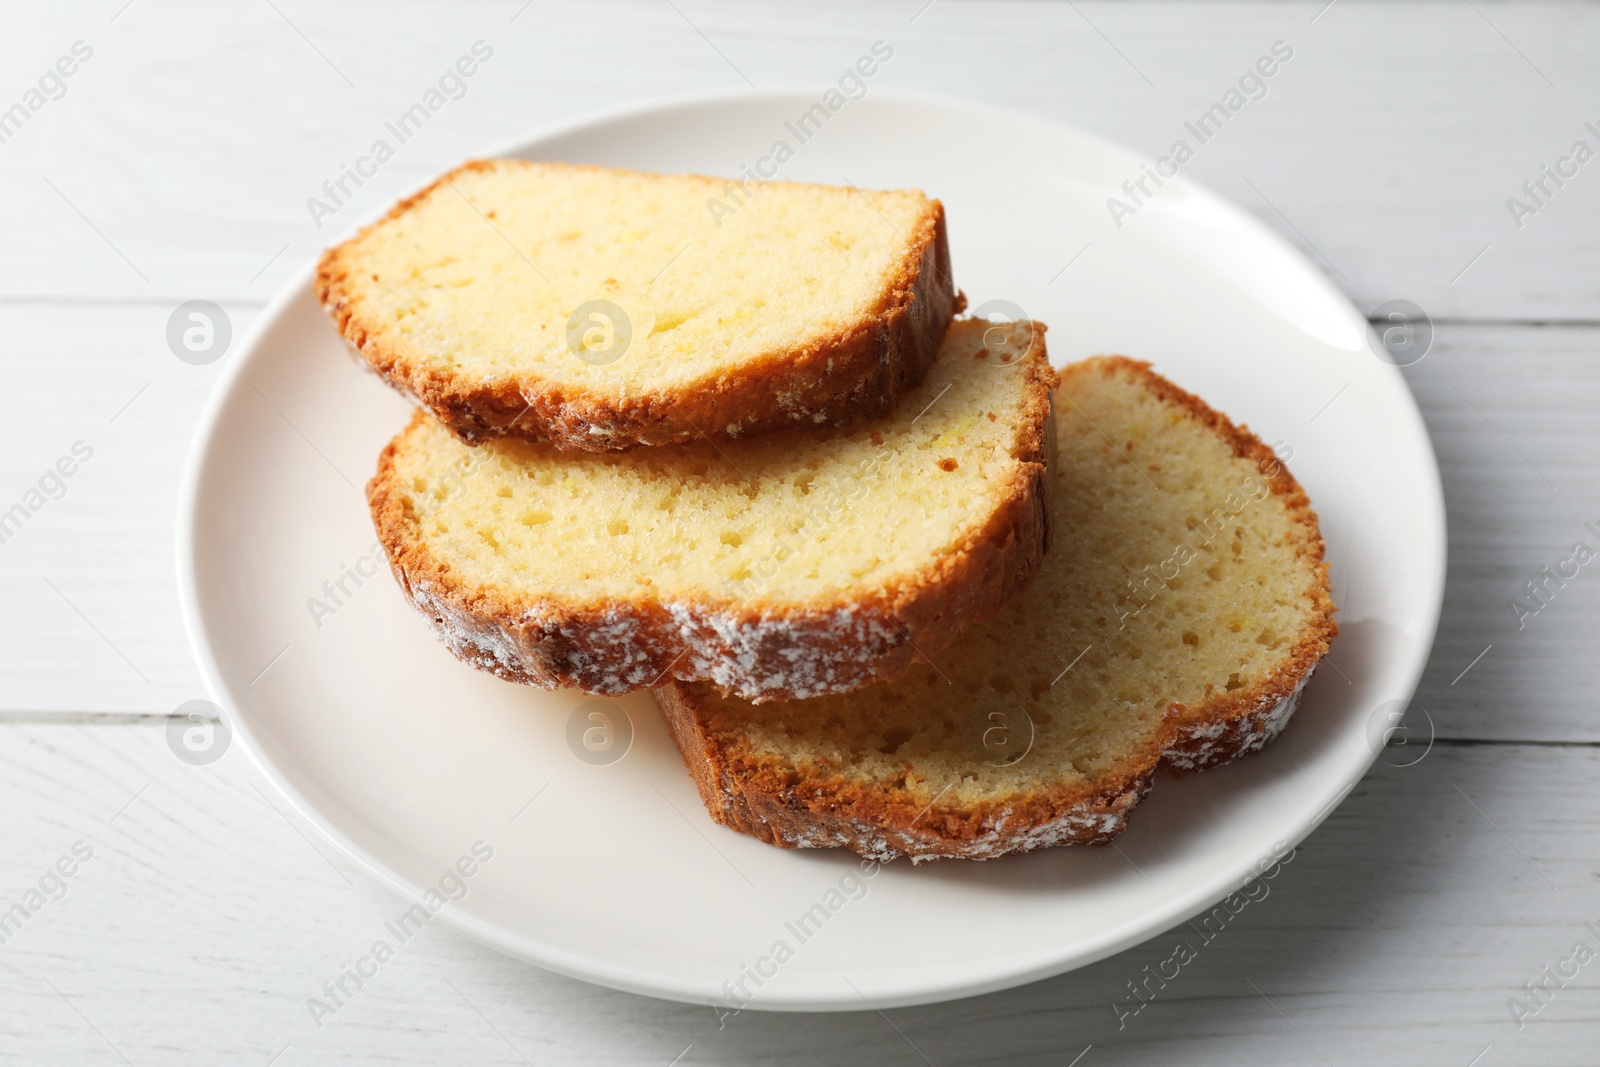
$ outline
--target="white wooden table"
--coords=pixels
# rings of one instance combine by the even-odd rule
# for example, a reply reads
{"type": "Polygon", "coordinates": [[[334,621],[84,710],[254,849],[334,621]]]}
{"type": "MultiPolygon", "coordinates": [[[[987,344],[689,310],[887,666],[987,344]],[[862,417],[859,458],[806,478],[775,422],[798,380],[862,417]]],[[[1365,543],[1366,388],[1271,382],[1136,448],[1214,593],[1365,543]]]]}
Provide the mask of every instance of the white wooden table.
{"type": "MultiPolygon", "coordinates": [[[[600,8],[541,0],[451,4],[97,0],[6,8],[0,36],[0,108],[26,104],[0,148],[0,512],[21,501],[29,514],[0,547],[0,910],[24,898],[62,857],[93,851],[0,950],[0,1061],[20,1063],[878,1063],[1591,1065],[1600,1062],[1600,961],[1536,998],[1523,987],[1561,967],[1580,938],[1600,949],[1600,572],[1587,567],[1521,628],[1511,603],[1600,519],[1600,160],[1531,199],[1523,189],[1583,141],[1600,150],[1600,7],[1443,4],[1118,5],[905,0],[806,7],[699,0],[645,0],[600,8]],[[481,38],[495,59],[332,220],[337,226],[495,141],[608,106],[703,90],[822,83],[877,38],[897,50],[874,84],[958,94],[1058,119],[1158,154],[1277,39],[1295,48],[1295,62],[1187,168],[1302,246],[1364,309],[1407,298],[1433,317],[1433,351],[1408,371],[1445,471],[1451,557],[1443,626],[1419,698],[1437,734],[1425,759],[1391,750],[1254,904],[1125,1027],[1111,1007],[1169,950],[1165,937],[1075,973],[1014,991],[935,1007],[821,1017],[744,1014],[720,1030],[712,1011],[601,990],[514,962],[433,924],[336,1019],[314,1028],[304,1001],[394,904],[269,803],[239,750],[204,768],[177,761],[164,741],[168,713],[205,691],[186,646],[176,598],[172,544],[177,478],[199,407],[222,365],[186,366],[163,337],[172,308],[197,297],[222,304],[239,332],[324,240],[305,203],[460,54],[481,38]],[[93,452],[68,478],[39,480],[76,446],[93,452]]],[[[967,146],[1003,161],[1005,145],[967,146]]]]}

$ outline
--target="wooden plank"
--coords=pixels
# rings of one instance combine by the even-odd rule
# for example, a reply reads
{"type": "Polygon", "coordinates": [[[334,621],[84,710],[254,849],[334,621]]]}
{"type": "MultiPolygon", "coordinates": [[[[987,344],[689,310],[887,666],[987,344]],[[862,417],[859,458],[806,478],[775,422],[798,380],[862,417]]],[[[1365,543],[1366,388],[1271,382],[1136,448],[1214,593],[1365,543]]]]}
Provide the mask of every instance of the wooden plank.
{"type": "Polygon", "coordinates": [[[1432,352],[1406,372],[1434,439],[1444,481],[1450,532],[1450,562],[1442,623],[1418,699],[1442,737],[1600,741],[1592,695],[1600,685],[1600,663],[1593,654],[1595,634],[1600,627],[1600,563],[1579,568],[1572,551],[1579,540],[1600,557],[1600,469],[1594,463],[1600,411],[1600,331],[1590,328],[1442,325],[1432,352]],[[1576,578],[1546,581],[1540,570],[1567,562],[1576,578]],[[1542,604],[1525,590],[1529,581],[1545,581],[1542,604]]]}
{"type": "Polygon", "coordinates": [[[896,48],[873,88],[953,93],[1077,125],[1158,156],[1223,95],[1280,39],[1295,55],[1217,136],[1200,146],[1185,172],[1231,196],[1307,251],[1364,308],[1406,297],[1438,317],[1600,320],[1600,162],[1557,187],[1548,182],[1535,216],[1513,219],[1506,202],[1581,139],[1599,149],[1599,93],[1600,11],[1592,7],[1341,3],[1319,14],[1320,4],[1068,5],[960,0],[797,10],[779,4],[700,0],[673,5],[637,0],[612,5],[602,18],[572,0],[398,6],[363,0],[335,6],[288,2],[234,13],[138,4],[109,21],[101,7],[53,5],[16,12],[0,56],[11,71],[42,71],[82,39],[95,54],[0,150],[0,295],[258,300],[356,216],[376,209],[440,170],[500,140],[613,105],[681,93],[830,82],[874,39],[896,48]],[[306,203],[480,38],[495,57],[321,230],[306,203]]]}
{"type": "MultiPolygon", "coordinates": [[[[30,511],[22,525],[7,524],[0,548],[0,599],[8,607],[0,626],[0,710],[167,711],[206,692],[188,650],[177,595],[174,544],[179,479],[201,406],[225,361],[197,367],[175,359],[164,337],[172,305],[0,306],[0,335],[6,338],[2,364],[9,388],[0,392],[0,424],[6,427],[6,447],[0,451],[0,512],[19,504],[30,511]]],[[[231,303],[225,309],[238,336],[260,309],[231,303]]]]}
{"type": "MultiPolygon", "coordinates": [[[[1505,1003],[1582,938],[1600,947],[1594,879],[1600,876],[1600,751],[1592,746],[1439,745],[1415,767],[1378,767],[1304,844],[1224,922],[1179,927],[1110,960],[1017,990],[940,1006],[819,1017],[746,1013],[719,1026],[713,1011],[606,991],[527,967],[432,925],[319,1029],[305,1001],[368,945],[400,903],[325,855],[269,805],[237,749],[206,768],[183,765],[167,750],[161,725],[0,725],[0,801],[8,862],[0,902],[8,907],[80,839],[95,853],[0,951],[0,1042],[21,1062],[118,1062],[108,1043],[132,1062],[297,1064],[345,1060],[665,1064],[687,1049],[680,1063],[922,1062],[944,1063],[1068,1063],[1091,1043],[1082,1065],[1287,1063],[1437,1062],[1463,1065],[1492,1044],[1492,1064],[1589,1064],[1600,1034],[1595,963],[1518,1028],[1505,1003]],[[1195,953],[1137,1014],[1128,984],[1165,965],[1180,940],[1195,953]]],[[[1027,907],[1026,898],[999,899],[996,906],[1027,907]]]]}

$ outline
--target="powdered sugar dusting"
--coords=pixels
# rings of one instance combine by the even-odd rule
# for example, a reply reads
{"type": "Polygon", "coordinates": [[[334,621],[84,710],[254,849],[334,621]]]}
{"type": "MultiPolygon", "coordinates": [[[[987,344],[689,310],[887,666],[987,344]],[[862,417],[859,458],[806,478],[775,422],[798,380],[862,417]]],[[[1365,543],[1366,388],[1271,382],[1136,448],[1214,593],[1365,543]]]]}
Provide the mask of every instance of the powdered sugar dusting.
{"type": "Polygon", "coordinates": [[[506,618],[461,605],[426,579],[410,581],[396,568],[403,590],[437,637],[457,658],[505,679],[544,688],[571,685],[596,694],[620,694],[659,683],[669,674],[685,680],[707,679],[746,700],[801,699],[849,690],[872,682],[885,664],[912,655],[908,640],[873,608],[846,605],[823,611],[737,615],[692,603],[672,602],[655,614],[626,605],[587,609],[578,620],[554,606],[540,606],[506,618]]]}
{"type": "MultiPolygon", "coordinates": [[[[1041,822],[1034,813],[1008,807],[985,819],[972,838],[959,838],[930,829],[890,830],[862,819],[840,818],[832,813],[792,811],[778,822],[762,818],[774,835],[791,846],[805,848],[845,847],[880,863],[907,855],[915,864],[940,859],[983,860],[1066,844],[1106,844],[1127,828],[1130,813],[1154,785],[1153,767],[1135,786],[1113,797],[1091,799],[1041,822]]],[[[1277,700],[1265,695],[1251,711],[1226,721],[1198,723],[1185,728],[1162,752],[1163,764],[1190,771],[1214,766],[1259,750],[1280,734],[1296,709],[1316,664],[1300,677],[1292,691],[1277,700]]],[[[725,790],[731,801],[733,789],[725,790]]]]}
{"type": "Polygon", "coordinates": [[[1149,789],[1154,775],[1147,775],[1132,788],[1115,796],[1095,798],[1042,822],[1029,824],[1034,814],[1008,807],[984,819],[972,837],[956,839],[931,827],[916,829],[887,828],[862,819],[789,811],[770,819],[738,802],[733,788],[723,788],[728,809],[744,810],[769,827],[767,835],[795,848],[846,847],[866,858],[885,862],[907,856],[916,864],[941,859],[985,860],[1057,845],[1105,843],[1127,828],[1128,814],[1149,789]]]}
{"type": "Polygon", "coordinates": [[[502,676],[517,670],[519,658],[513,642],[499,627],[479,622],[462,612],[425,582],[406,583],[402,576],[402,585],[414,606],[424,617],[435,636],[458,658],[474,666],[502,676]]]}
{"type": "Polygon", "coordinates": [[[866,684],[876,677],[873,667],[906,645],[905,639],[872,610],[857,606],[842,606],[830,612],[799,615],[765,612],[754,619],[738,618],[686,604],[669,604],[669,610],[686,649],[682,669],[673,672],[682,678],[704,678],[745,699],[759,700],[785,694],[797,700],[834,693],[866,684]]]}
{"type": "Polygon", "coordinates": [[[1304,690],[1315,670],[1314,664],[1301,677],[1291,692],[1274,702],[1268,694],[1250,713],[1225,723],[1211,723],[1189,727],[1165,749],[1163,759],[1167,765],[1184,770],[1196,770],[1216,765],[1259,750],[1280,734],[1296,709],[1304,690]]]}

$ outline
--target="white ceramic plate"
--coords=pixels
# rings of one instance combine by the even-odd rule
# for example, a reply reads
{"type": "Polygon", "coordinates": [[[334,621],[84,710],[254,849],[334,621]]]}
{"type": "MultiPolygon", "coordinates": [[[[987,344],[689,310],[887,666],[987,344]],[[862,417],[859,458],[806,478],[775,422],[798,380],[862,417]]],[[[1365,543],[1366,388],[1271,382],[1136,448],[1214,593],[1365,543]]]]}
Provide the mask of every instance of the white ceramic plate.
{"type": "Polygon", "coordinates": [[[784,140],[797,150],[780,177],[877,187],[918,186],[946,203],[956,281],[975,305],[1007,299],[1050,325],[1050,350],[1059,363],[1106,351],[1135,355],[1293,453],[1291,465],[1321,514],[1343,631],[1284,736],[1260,756],[1203,775],[1161,780],[1115,848],[1067,848],[988,863],[890,864],[856,888],[857,859],[838,850],[785,852],[716,826],[707,815],[646,694],[614,701],[633,734],[624,756],[608,764],[582,761],[567,740],[582,694],[519,688],[461,665],[433,640],[381,564],[361,489],[383,444],[406,422],[407,404],[352,363],[301,275],[279,295],[235,353],[197,434],[180,515],[180,576],[193,647],[241,742],[290,806],[386,885],[415,901],[480,840],[494,852],[439,917],[478,940],[546,968],[621,989],[692,1002],[717,1002],[751,967],[772,975],[744,983],[756,1009],[839,1010],[923,1003],[1013,986],[1102,959],[1182,921],[1239,887],[1278,844],[1299,842],[1365,772],[1376,754],[1368,724],[1379,707],[1412,694],[1434,635],[1444,579],[1445,533],[1440,480],[1425,428],[1399,372],[1380,358],[1364,318],[1300,254],[1243,211],[1180,178],[1116,227],[1105,200],[1141,174],[1141,157],[1083,133],[968,103],[875,93],[846,105],[803,145],[786,126],[821,94],[775,93],[696,100],[617,113],[511,145],[499,154],[731,175],[784,140]],[[837,907],[804,942],[788,924],[819,903],[837,907]]]}

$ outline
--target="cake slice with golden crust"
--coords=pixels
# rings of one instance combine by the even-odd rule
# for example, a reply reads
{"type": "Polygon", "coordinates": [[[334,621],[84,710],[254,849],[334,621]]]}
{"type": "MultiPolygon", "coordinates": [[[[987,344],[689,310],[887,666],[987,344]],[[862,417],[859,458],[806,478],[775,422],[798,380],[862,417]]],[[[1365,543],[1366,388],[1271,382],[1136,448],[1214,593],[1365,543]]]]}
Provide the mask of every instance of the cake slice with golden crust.
{"type": "Polygon", "coordinates": [[[322,255],[315,280],[316,295],[360,359],[469,443],[510,434],[575,450],[602,451],[696,439],[747,437],[784,428],[839,425],[887,411],[924,378],[960,299],[952,287],[943,207],[918,191],[874,191],[790,182],[741,183],[692,175],[662,175],[571,164],[489,159],[465,164],[396,206],[387,217],[322,255]]]}
{"type": "Polygon", "coordinates": [[[735,442],[702,441],[607,453],[562,452],[546,444],[506,438],[469,448],[424,412],[386,448],[367,491],[376,528],[405,593],[457,657],[514,682],[618,694],[672,678],[705,681],[754,701],[839,693],[903,673],[920,654],[934,655],[1028,584],[1038,569],[1049,538],[1050,390],[1056,379],[1046,356],[1042,325],[955,322],[927,379],[890,413],[855,426],[787,431],[735,442]]]}
{"type": "Polygon", "coordinates": [[[992,619],[965,632],[953,647],[898,679],[844,695],[755,706],[705,686],[673,682],[656,691],[668,725],[714,820],[785,848],[843,846],[875,859],[989,858],[1057,844],[1106,842],[1122,831],[1161,766],[1201,769],[1256,751],[1281,731],[1336,631],[1319,526],[1304,492],[1276,455],[1256,437],[1135,361],[1109,356],[1067,367],[1056,395],[1058,450],[1052,476],[1056,542],[1032,586],[992,619]]]}

